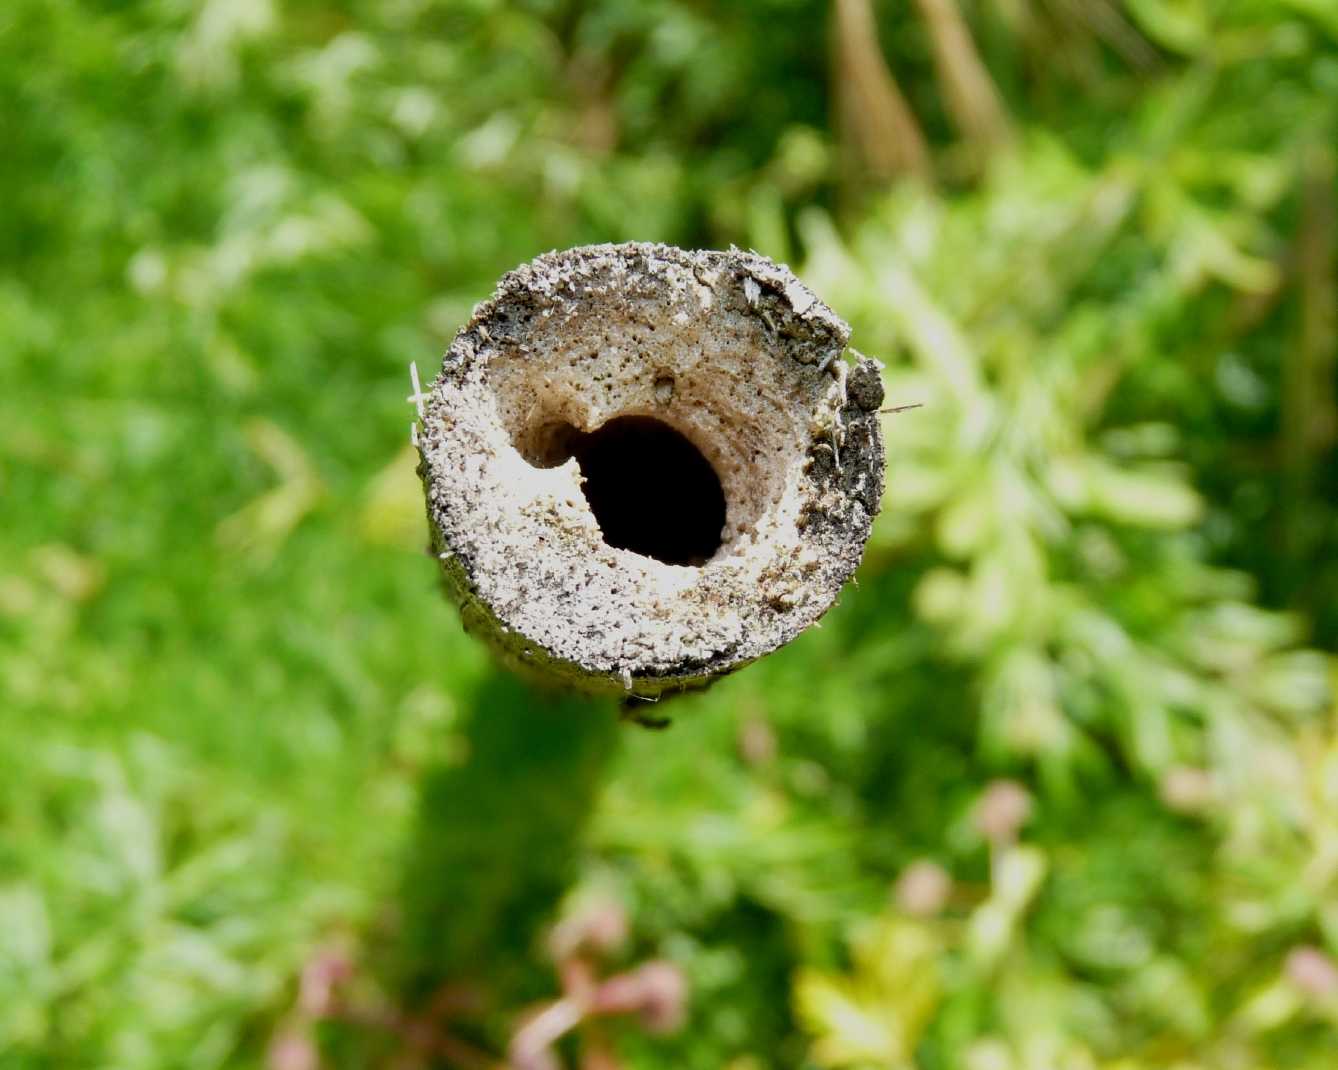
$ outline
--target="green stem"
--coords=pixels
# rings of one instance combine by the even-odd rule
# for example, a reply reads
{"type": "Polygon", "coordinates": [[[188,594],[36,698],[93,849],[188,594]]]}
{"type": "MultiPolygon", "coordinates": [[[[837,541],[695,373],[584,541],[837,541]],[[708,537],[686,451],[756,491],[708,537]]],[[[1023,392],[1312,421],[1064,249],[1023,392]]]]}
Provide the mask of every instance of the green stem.
{"type": "Polygon", "coordinates": [[[498,1006],[509,1006],[536,994],[524,991],[525,977],[533,978],[532,959],[539,934],[575,875],[587,821],[596,802],[619,724],[614,703],[540,692],[511,675],[499,672],[486,680],[474,697],[466,721],[467,756],[462,764],[430,770],[422,782],[418,822],[403,890],[403,978],[408,1000],[422,999],[445,983],[480,988],[498,1006]]]}

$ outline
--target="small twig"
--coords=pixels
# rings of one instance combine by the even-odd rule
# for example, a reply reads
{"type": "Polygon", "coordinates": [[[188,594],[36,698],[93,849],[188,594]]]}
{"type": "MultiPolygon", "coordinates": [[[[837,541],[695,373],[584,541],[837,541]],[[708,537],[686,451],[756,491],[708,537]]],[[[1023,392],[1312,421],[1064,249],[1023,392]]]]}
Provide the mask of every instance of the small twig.
{"type": "Polygon", "coordinates": [[[415,405],[419,419],[424,418],[424,410],[423,401],[430,396],[422,391],[418,369],[415,361],[410,363],[409,367],[413,393],[406,398],[407,402],[415,405]]]}
{"type": "Polygon", "coordinates": [[[416,362],[410,362],[409,369],[413,393],[406,398],[407,402],[415,405],[418,419],[410,422],[410,444],[415,448],[419,447],[418,432],[418,422],[424,418],[425,411],[423,401],[430,396],[423,393],[416,362]]]}

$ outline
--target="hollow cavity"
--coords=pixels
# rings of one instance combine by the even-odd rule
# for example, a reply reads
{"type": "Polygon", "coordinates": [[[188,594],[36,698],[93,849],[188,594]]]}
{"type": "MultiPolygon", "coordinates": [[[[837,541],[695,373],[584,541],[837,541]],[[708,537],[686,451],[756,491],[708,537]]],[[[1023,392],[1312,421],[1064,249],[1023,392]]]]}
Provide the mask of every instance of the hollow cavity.
{"type": "Polygon", "coordinates": [[[592,432],[582,432],[568,425],[550,430],[545,460],[552,465],[574,456],[584,478],[582,490],[607,544],[672,565],[702,565],[720,548],[726,517],[726,501],[721,482],[712,465],[688,439],[672,427],[653,417],[631,415],[614,418],[592,432]]]}

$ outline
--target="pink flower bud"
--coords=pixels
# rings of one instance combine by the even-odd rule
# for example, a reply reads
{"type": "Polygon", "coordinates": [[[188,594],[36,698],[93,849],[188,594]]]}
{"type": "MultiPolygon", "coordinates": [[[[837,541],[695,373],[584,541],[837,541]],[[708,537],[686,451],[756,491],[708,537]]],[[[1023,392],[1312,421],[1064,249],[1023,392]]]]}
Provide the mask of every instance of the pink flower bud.
{"type": "Polygon", "coordinates": [[[1288,955],[1285,964],[1285,973],[1289,980],[1306,995],[1316,999],[1326,999],[1338,994],[1338,967],[1330,956],[1314,946],[1302,946],[1293,949],[1288,955]]]}
{"type": "Polygon", "coordinates": [[[992,843],[998,845],[1014,842],[1020,829],[1030,816],[1032,807],[1030,794],[1017,781],[1002,779],[991,782],[977,803],[974,818],[975,827],[992,843]]]}
{"type": "Polygon", "coordinates": [[[552,931],[549,944],[553,957],[559,961],[585,952],[599,957],[606,956],[618,950],[627,938],[629,925],[626,912],[621,904],[610,898],[587,904],[557,924],[552,931]]]}
{"type": "Polygon", "coordinates": [[[308,1037],[296,1030],[288,1029],[276,1034],[269,1047],[266,1058],[267,1070],[319,1070],[319,1058],[314,1045],[308,1037]]]}
{"type": "Polygon", "coordinates": [[[305,965],[300,978],[298,1004],[302,1013],[311,1018],[321,1018],[328,1017],[335,1013],[337,1005],[336,989],[353,975],[353,964],[342,952],[326,949],[315,954],[305,965]]]}
{"type": "Polygon", "coordinates": [[[676,965],[666,960],[655,960],[642,965],[636,972],[642,988],[642,998],[640,1016],[644,1028],[651,1033],[671,1033],[680,1028],[686,1015],[688,989],[686,977],[676,965]]]}
{"type": "Polygon", "coordinates": [[[944,868],[933,861],[920,860],[913,863],[902,872],[895,885],[895,897],[898,907],[907,914],[919,917],[930,917],[940,913],[945,906],[952,889],[951,878],[944,868]]]}

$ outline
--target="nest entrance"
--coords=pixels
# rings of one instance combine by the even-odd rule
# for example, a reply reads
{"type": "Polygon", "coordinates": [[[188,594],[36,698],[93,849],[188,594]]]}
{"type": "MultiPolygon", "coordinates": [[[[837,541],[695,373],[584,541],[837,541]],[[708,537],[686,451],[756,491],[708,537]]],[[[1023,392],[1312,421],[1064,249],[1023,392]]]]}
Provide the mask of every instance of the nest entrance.
{"type": "Polygon", "coordinates": [[[425,406],[418,439],[435,555],[467,628],[487,640],[510,666],[547,683],[647,699],[698,685],[764,655],[799,634],[829,608],[859,559],[882,488],[883,455],[876,413],[882,394],[874,362],[842,363],[849,328],[785,269],[757,255],[633,244],[591,247],[546,255],[509,273],[456,336],[425,406]]]}
{"type": "Polygon", "coordinates": [[[548,429],[540,466],[555,467],[574,457],[583,475],[582,490],[606,543],[613,548],[626,550],[672,565],[702,566],[720,549],[726,518],[726,500],[721,481],[712,465],[689,439],[661,420],[640,414],[612,418],[594,431],[584,432],[566,423],[548,429]]]}

